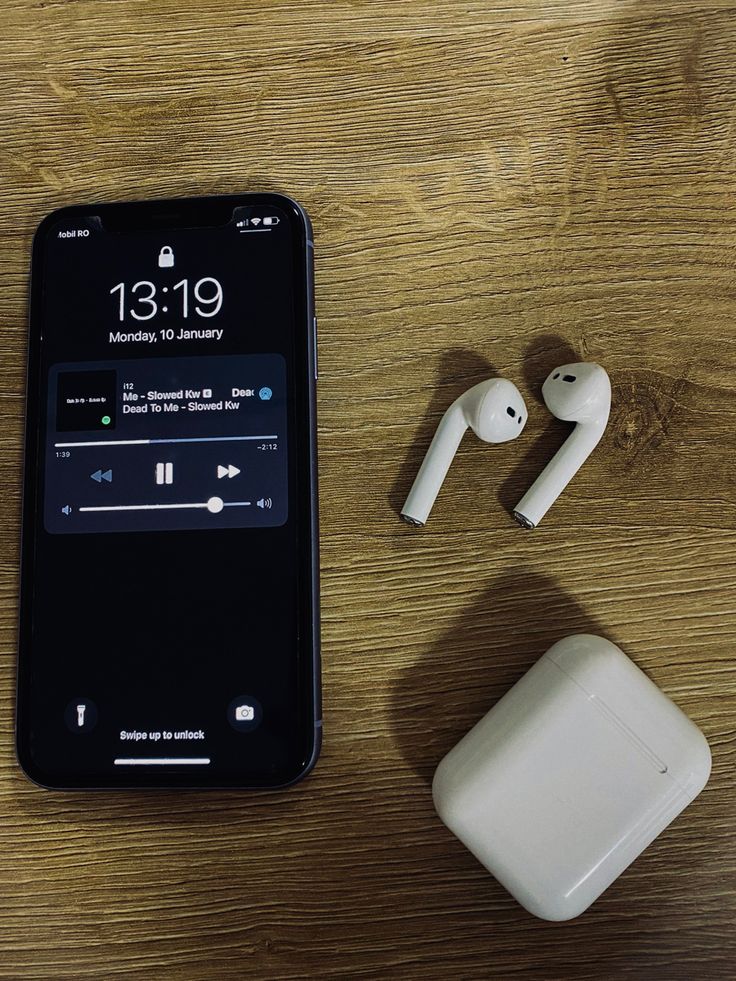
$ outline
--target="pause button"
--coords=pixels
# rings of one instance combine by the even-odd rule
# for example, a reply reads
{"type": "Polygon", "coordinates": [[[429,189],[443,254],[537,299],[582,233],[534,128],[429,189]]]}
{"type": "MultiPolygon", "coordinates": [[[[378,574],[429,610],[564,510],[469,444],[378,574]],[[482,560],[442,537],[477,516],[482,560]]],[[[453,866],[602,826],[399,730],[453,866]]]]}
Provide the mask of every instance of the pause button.
{"type": "Polygon", "coordinates": [[[157,462],[155,470],[156,480],[156,484],[161,485],[169,485],[173,483],[173,463],[169,462],[157,462]]]}

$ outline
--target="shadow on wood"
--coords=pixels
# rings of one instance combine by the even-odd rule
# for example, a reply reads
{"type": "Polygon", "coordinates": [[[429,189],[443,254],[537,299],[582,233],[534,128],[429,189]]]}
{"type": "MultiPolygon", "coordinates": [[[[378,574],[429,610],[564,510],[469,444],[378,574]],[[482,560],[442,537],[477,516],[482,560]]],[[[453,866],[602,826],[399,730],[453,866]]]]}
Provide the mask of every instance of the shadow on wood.
{"type": "Polygon", "coordinates": [[[535,662],[556,641],[570,634],[589,633],[607,636],[605,628],[553,580],[520,566],[501,576],[458,620],[420,660],[407,670],[393,695],[393,721],[396,738],[406,762],[429,784],[437,764],[449,750],[535,662]]]}

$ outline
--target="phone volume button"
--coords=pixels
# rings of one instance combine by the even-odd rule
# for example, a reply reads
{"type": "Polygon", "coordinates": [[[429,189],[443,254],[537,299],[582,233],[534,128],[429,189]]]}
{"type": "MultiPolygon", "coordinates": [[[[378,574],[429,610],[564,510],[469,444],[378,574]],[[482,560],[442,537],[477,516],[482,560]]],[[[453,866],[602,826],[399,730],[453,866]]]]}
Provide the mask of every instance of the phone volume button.
{"type": "Polygon", "coordinates": [[[317,344],[317,320],[316,316],[313,316],[312,321],[312,331],[313,353],[313,359],[314,377],[316,381],[318,378],[318,367],[317,344]]]}

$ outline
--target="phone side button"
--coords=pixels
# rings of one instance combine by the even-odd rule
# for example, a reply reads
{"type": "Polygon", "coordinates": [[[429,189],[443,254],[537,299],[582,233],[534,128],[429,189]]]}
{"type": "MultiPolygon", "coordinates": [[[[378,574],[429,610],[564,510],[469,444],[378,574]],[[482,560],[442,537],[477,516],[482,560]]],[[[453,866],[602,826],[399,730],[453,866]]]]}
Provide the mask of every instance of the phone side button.
{"type": "Polygon", "coordinates": [[[313,338],[313,357],[314,377],[316,381],[318,378],[318,366],[317,343],[317,320],[316,316],[313,316],[312,326],[313,338]]]}

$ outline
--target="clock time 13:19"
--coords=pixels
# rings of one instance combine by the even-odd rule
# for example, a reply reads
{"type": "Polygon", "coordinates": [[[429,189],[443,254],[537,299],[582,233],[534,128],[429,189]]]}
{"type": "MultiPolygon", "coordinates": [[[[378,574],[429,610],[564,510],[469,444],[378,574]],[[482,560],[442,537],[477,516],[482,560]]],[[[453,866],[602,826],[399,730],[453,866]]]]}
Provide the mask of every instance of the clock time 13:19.
{"type": "MultiPolygon", "coordinates": [[[[214,317],[221,309],[223,302],[223,291],[221,283],[213,277],[203,277],[196,281],[190,291],[190,281],[186,278],[182,279],[170,289],[183,318],[188,318],[191,308],[197,316],[204,318],[214,317]]],[[[158,288],[152,281],[139,281],[128,288],[124,282],[120,282],[109,291],[111,295],[118,294],[118,318],[122,323],[128,315],[137,321],[146,321],[156,316],[160,312],[167,313],[169,308],[158,301],[158,288]]],[[[169,287],[163,287],[161,292],[168,293],[169,287]]]]}

